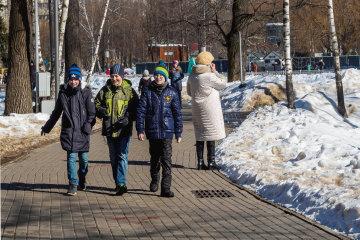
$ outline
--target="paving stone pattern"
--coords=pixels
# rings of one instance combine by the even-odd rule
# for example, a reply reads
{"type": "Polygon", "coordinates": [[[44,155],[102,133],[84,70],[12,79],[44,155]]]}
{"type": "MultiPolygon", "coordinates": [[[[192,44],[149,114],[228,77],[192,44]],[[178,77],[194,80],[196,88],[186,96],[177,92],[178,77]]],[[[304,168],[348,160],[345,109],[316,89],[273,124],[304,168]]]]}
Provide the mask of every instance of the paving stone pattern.
{"type": "Polygon", "coordinates": [[[196,155],[194,134],[189,109],[185,109],[183,141],[179,144],[173,141],[173,177],[172,188],[176,197],[169,199],[159,197],[160,192],[153,193],[148,190],[150,182],[148,141],[142,142],[138,141],[135,135],[131,137],[127,181],[129,192],[122,196],[115,196],[113,190],[115,186],[109,161],[108,150],[104,137],[98,132],[91,136],[91,149],[89,155],[89,171],[87,176],[88,188],[86,192],[78,191],[77,196],[71,197],[65,195],[68,187],[66,168],[66,155],[58,142],[35,150],[22,160],[7,164],[1,168],[1,239],[171,239],[337,239],[345,237],[305,221],[264,201],[260,201],[250,193],[241,189],[224,178],[218,172],[208,171],[197,171],[196,166],[196,155]],[[198,198],[191,192],[198,190],[222,190],[230,192],[234,197],[220,197],[198,198]]]}

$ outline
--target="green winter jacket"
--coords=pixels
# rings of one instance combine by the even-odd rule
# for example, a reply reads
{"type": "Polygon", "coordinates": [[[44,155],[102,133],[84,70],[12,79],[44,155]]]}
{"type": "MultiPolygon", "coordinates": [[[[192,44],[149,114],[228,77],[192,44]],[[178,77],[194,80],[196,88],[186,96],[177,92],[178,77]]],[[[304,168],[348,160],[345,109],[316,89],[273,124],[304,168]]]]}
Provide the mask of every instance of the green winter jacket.
{"type": "Polygon", "coordinates": [[[138,103],[139,99],[137,94],[135,90],[131,87],[132,85],[131,81],[124,78],[120,86],[114,86],[109,78],[106,83],[104,87],[99,91],[95,99],[96,112],[98,117],[103,119],[102,130],[102,135],[107,136],[115,137],[126,136],[131,136],[132,132],[132,121],[136,120],[136,110],[138,103]]]}

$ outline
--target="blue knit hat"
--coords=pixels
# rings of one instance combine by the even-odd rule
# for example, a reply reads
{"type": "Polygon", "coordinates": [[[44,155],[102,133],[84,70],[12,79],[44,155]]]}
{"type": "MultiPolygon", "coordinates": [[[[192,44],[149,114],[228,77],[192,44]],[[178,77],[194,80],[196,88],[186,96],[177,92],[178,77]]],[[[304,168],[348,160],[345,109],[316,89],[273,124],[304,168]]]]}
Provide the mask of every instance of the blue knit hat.
{"type": "Polygon", "coordinates": [[[163,74],[161,75],[165,76],[165,77],[166,82],[169,76],[168,71],[167,72],[166,68],[159,66],[155,68],[154,75],[159,74],[163,74]]]}
{"type": "Polygon", "coordinates": [[[121,64],[117,64],[113,65],[110,69],[110,75],[112,74],[116,74],[120,76],[122,79],[124,76],[124,69],[121,64]]]}
{"type": "Polygon", "coordinates": [[[68,79],[74,78],[81,81],[82,75],[81,70],[76,64],[72,64],[70,68],[69,69],[68,75],[68,79]]]}

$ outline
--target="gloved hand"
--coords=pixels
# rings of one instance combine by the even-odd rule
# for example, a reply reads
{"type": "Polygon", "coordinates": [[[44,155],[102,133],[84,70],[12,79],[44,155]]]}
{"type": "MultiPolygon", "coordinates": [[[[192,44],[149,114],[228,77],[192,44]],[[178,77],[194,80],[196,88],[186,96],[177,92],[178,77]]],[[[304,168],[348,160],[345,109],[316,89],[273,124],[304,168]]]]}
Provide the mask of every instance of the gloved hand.
{"type": "Polygon", "coordinates": [[[118,119],[118,120],[113,126],[113,131],[118,131],[119,129],[124,127],[128,125],[129,123],[129,115],[130,114],[126,113],[123,118],[118,119]]]}
{"type": "Polygon", "coordinates": [[[108,113],[106,108],[102,107],[98,107],[96,111],[96,116],[99,118],[105,118],[109,117],[108,113]]]}

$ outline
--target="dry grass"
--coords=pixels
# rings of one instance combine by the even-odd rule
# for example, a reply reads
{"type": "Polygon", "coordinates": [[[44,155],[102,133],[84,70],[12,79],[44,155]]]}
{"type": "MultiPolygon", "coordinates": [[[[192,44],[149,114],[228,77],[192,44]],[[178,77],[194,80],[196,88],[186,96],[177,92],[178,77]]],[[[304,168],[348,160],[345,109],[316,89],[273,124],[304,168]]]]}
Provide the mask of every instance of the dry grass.
{"type": "MultiPolygon", "coordinates": [[[[61,126],[57,126],[52,129],[51,133],[41,137],[40,132],[32,132],[24,136],[2,136],[0,139],[0,159],[7,157],[16,156],[28,150],[46,145],[48,143],[53,142],[60,139],[61,126]]],[[[101,128],[101,120],[97,120],[97,122],[93,129],[97,129],[101,128]]]]}
{"type": "Polygon", "coordinates": [[[255,89],[255,92],[251,100],[245,103],[245,110],[248,111],[252,111],[260,107],[262,107],[266,105],[270,105],[274,104],[276,99],[279,101],[285,100],[286,98],[286,94],[281,86],[279,86],[274,84],[270,84],[266,86],[266,91],[261,89],[255,89]]]}

